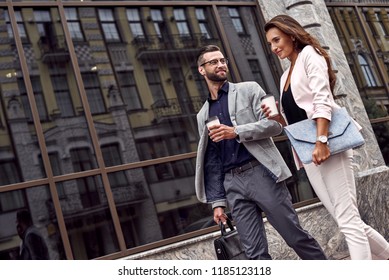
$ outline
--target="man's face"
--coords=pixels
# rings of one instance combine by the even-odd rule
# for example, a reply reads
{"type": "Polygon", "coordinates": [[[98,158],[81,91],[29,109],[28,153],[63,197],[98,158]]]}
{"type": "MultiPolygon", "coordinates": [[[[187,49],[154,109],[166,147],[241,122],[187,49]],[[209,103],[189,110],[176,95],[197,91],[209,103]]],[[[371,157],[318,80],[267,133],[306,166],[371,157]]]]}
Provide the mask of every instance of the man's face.
{"type": "Polygon", "coordinates": [[[16,222],[16,226],[17,232],[19,236],[19,237],[23,239],[24,237],[24,235],[26,228],[24,224],[24,223],[17,221],[16,222]]]}
{"type": "Polygon", "coordinates": [[[214,52],[209,52],[204,54],[202,64],[199,68],[199,72],[207,79],[214,82],[223,82],[227,80],[228,68],[227,63],[228,65],[228,61],[220,51],[216,51],[214,52]]]}

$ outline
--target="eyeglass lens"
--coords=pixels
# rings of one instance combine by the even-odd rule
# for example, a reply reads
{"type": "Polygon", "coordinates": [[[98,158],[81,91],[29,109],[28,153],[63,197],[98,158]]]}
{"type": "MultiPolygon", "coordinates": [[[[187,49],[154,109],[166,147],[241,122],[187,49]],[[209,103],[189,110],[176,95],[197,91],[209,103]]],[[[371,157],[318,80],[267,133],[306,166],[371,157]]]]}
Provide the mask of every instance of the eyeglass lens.
{"type": "Polygon", "coordinates": [[[224,65],[224,64],[228,64],[228,59],[226,58],[222,58],[220,59],[216,59],[209,61],[206,62],[201,65],[209,64],[213,66],[217,65],[220,60],[220,63],[224,65]]]}

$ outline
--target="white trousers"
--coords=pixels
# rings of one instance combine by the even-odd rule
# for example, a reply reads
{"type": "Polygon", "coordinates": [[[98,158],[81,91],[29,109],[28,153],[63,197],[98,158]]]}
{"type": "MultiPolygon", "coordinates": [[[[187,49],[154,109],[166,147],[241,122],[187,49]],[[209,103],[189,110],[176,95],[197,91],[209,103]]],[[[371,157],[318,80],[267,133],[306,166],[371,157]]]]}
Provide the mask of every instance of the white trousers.
{"type": "Polygon", "coordinates": [[[370,260],[372,257],[380,259],[389,259],[389,243],[384,239],[382,235],[368,225],[364,223],[360,216],[357,205],[356,190],[354,175],[352,163],[353,159],[353,151],[349,150],[342,153],[330,156],[325,162],[318,166],[313,163],[304,165],[305,170],[311,184],[318,197],[337,223],[341,232],[344,234],[352,260],[370,260]]]}

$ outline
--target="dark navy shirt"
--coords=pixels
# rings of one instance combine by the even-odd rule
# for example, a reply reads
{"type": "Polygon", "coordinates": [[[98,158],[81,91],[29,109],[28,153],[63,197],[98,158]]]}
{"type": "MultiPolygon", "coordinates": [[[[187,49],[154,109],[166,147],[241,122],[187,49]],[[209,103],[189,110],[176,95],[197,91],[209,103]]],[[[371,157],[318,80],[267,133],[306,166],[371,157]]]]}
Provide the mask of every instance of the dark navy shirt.
{"type": "MultiPolygon", "coordinates": [[[[215,150],[219,152],[219,155],[223,164],[223,168],[224,172],[226,172],[233,168],[241,166],[245,163],[255,159],[249,152],[244,145],[236,141],[236,139],[229,139],[218,142],[209,141],[208,145],[215,145],[215,150]]],[[[228,96],[229,84],[227,81],[218,92],[218,100],[212,100],[209,96],[208,100],[209,104],[209,117],[215,116],[217,115],[220,121],[220,123],[229,126],[233,126],[229,115],[228,104],[228,96]]]]}

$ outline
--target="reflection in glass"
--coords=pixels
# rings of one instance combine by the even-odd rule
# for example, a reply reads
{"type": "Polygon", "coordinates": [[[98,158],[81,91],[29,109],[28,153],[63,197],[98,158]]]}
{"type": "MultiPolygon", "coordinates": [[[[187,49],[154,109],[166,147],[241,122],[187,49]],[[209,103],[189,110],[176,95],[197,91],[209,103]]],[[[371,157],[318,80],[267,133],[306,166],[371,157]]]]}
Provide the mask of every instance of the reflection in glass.
{"type": "Polygon", "coordinates": [[[162,11],[159,9],[152,8],[150,11],[151,20],[153,21],[154,32],[155,32],[158,37],[158,38],[162,38],[162,31],[164,31],[164,20],[162,15],[162,11]]]}
{"type": "MultiPolygon", "coordinates": [[[[117,236],[123,235],[128,249],[214,225],[210,206],[197,201],[194,188],[195,161],[194,157],[173,161],[168,157],[188,154],[197,151],[198,136],[196,115],[209,94],[203,77],[199,74],[195,59],[199,48],[207,44],[223,45],[219,36],[221,30],[214,20],[213,13],[218,13],[228,41],[234,48],[230,50],[231,58],[239,58],[239,63],[231,63],[231,80],[256,80],[267,90],[277,92],[278,86],[271,75],[273,66],[266,64],[271,51],[264,49],[257,28],[247,28],[258,21],[255,7],[231,7],[218,5],[216,11],[210,6],[177,7],[164,5],[147,7],[136,5],[69,7],[70,1],[65,7],[39,6],[25,8],[17,4],[14,14],[23,48],[22,60],[28,68],[29,76],[22,75],[10,20],[5,10],[0,10],[4,15],[0,20],[4,27],[1,32],[0,85],[1,89],[0,134],[0,186],[46,177],[42,154],[34,127],[34,121],[40,121],[47,151],[58,194],[74,259],[93,259],[119,251],[117,236]],[[106,167],[116,167],[124,164],[157,159],[159,163],[135,169],[108,172],[109,186],[113,196],[122,232],[115,232],[101,176],[84,177],[85,171],[100,172],[96,156],[100,151],[106,167]],[[73,69],[69,49],[73,49],[79,68],[73,69]],[[66,22],[62,22],[58,9],[65,9],[66,22]],[[92,138],[98,140],[97,152],[89,131],[97,132],[92,138]],[[66,42],[65,24],[72,42],[66,42]],[[85,111],[82,100],[87,100],[89,110],[85,111]],[[35,100],[36,110],[30,106],[31,97],[35,100]],[[83,88],[79,88],[76,77],[82,80],[83,88]],[[87,120],[93,122],[92,128],[87,120]]],[[[314,196],[304,175],[294,170],[290,148],[286,142],[278,143],[295,175],[288,184],[294,203],[314,196]]],[[[19,190],[10,194],[1,192],[0,214],[29,207],[27,191],[19,190]]],[[[51,257],[63,259],[63,250],[56,253],[50,252],[51,257]]],[[[33,221],[42,220],[33,214],[33,221]]],[[[5,230],[0,225],[0,235],[5,230]]]]}
{"type": "MultiPolygon", "coordinates": [[[[389,121],[374,123],[372,125],[373,130],[382,154],[384,158],[386,164],[389,165],[389,121]]],[[[370,119],[377,119],[389,116],[388,115],[388,109],[384,106],[378,106],[375,100],[370,99],[362,98],[365,108],[370,119]]]]}
{"type": "MultiPolygon", "coordinates": [[[[42,86],[39,77],[35,77],[34,76],[30,77],[36,103],[38,111],[39,116],[41,121],[47,121],[48,119],[47,109],[44,98],[43,93],[42,86]]],[[[29,105],[29,101],[27,96],[27,92],[24,81],[22,78],[18,78],[18,85],[19,87],[24,110],[29,122],[33,123],[32,113],[29,105]]]]}
{"type": "Polygon", "coordinates": [[[81,27],[79,16],[77,12],[76,8],[65,8],[65,14],[70,34],[73,41],[84,41],[84,36],[81,27]]]}
{"type": "Polygon", "coordinates": [[[141,21],[141,16],[140,18],[139,10],[134,8],[130,8],[126,10],[127,14],[127,17],[131,31],[134,37],[145,37],[141,21]]]}
{"type": "Polygon", "coordinates": [[[376,123],[372,125],[374,132],[383,156],[386,164],[387,165],[389,166],[389,122],[383,122],[381,123],[376,123]]]}
{"type": "Polygon", "coordinates": [[[0,260],[19,259],[65,259],[65,256],[57,221],[48,187],[42,186],[40,187],[32,187],[27,189],[4,192],[0,193],[0,260]],[[32,238],[36,241],[30,243],[32,238]]]}
{"type": "Polygon", "coordinates": [[[126,110],[128,111],[133,110],[141,110],[143,107],[139,93],[136,83],[133,71],[118,71],[117,74],[117,78],[120,91],[122,95],[123,101],[126,106],[126,110]]]}
{"type": "Polygon", "coordinates": [[[87,259],[92,259],[118,251],[118,244],[112,221],[112,217],[110,213],[104,188],[100,176],[94,176],[63,182],[57,186],[60,197],[61,206],[73,253],[74,259],[80,260],[87,259]]]}
{"type": "MultiPolygon", "coordinates": [[[[377,70],[379,68],[374,59],[372,52],[385,52],[385,47],[381,44],[377,44],[374,50],[370,49],[369,46],[368,40],[377,41],[377,38],[374,38],[372,32],[363,32],[364,27],[360,22],[354,8],[334,7],[330,7],[329,12],[337,33],[340,40],[354,78],[357,84],[359,90],[362,97],[368,96],[377,99],[378,103],[382,99],[382,95],[386,95],[381,76],[377,70]]],[[[373,7],[364,9],[365,13],[365,18],[368,24],[372,24],[371,20],[376,21],[374,14],[374,8],[373,7]]],[[[377,58],[384,66],[385,60],[384,56],[378,56],[377,58]]]]}
{"type": "Polygon", "coordinates": [[[314,191],[311,186],[308,178],[307,177],[304,169],[297,170],[293,157],[291,146],[289,141],[283,141],[281,142],[277,142],[275,143],[282,156],[292,173],[292,176],[286,180],[286,184],[288,188],[292,198],[292,203],[295,203],[311,199],[317,197],[314,191]]]}
{"type": "MultiPolygon", "coordinates": [[[[52,2],[57,0],[11,0],[9,1],[16,2],[39,2],[37,1],[46,2],[52,2]]],[[[5,1],[7,0],[3,0],[5,1]]],[[[98,1],[100,0],[96,0],[98,1]]]]}
{"type": "Polygon", "coordinates": [[[196,32],[191,35],[189,27],[189,9],[169,7],[154,9],[124,7],[108,8],[94,8],[90,7],[76,8],[66,7],[66,19],[71,34],[90,107],[101,146],[113,145],[120,146],[121,164],[183,153],[196,151],[198,135],[195,116],[207,96],[207,90],[199,79],[195,59],[199,47],[207,43],[218,43],[211,31],[215,29],[215,23],[211,21],[204,21],[208,16],[206,9],[198,9],[196,13],[198,17],[196,32]],[[152,146],[157,146],[168,138],[180,143],[179,149],[170,148],[166,151],[141,151],[146,140],[152,146]],[[170,24],[175,31],[171,35],[168,31],[170,24]],[[175,17],[176,21],[172,22],[170,17],[175,17]],[[79,40],[83,36],[86,40],[79,40]]]}
{"type": "Polygon", "coordinates": [[[377,85],[376,80],[373,74],[371,67],[368,63],[363,55],[358,55],[358,61],[363,73],[364,79],[365,77],[365,82],[367,85],[367,87],[376,87],[377,85]]]}
{"type": "MultiPolygon", "coordinates": [[[[0,57],[0,94],[1,92],[0,104],[0,185],[7,185],[41,178],[45,176],[38,163],[39,146],[36,139],[36,132],[33,123],[32,111],[30,105],[21,69],[19,57],[16,49],[15,38],[7,10],[0,8],[0,24],[5,27],[0,33],[1,40],[0,47],[2,54],[0,57]]],[[[42,96],[42,90],[41,85],[33,78],[32,83],[33,88],[36,89],[35,96],[40,116],[43,120],[47,118],[47,114],[42,96]]],[[[17,11],[15,13],[19,34],[24,43],[27,39],[26,29],[23,23],[21,13],[17,11]]]]}
{"type": "MultiPolygon", "coordinates": [[[[23,21],[20,11],[15,11],[15,18],[17,23],[19,35],[22,41],[26,41],[27,39],[27,35],[25,27],[23,21]]],[[[8,34],[9,38],[14,38],[14,36],[8,13],[3,14],[5,15],[7,27],[8,34]]]]}
{"type": "Polygon", "coordinates": [[[206,13],[204,8],[196,8],[195,10],[197,21],[198,19],[199,26],[202,36],[203,36],[207,39],[211,39],[211,34],[209,25],[206,17],[206,13]]]}
{"type": "Polygon", "coordinates": [[[349,65],[370,120],[372,120],[372,126],[377,140],[386,164],[389,164],[388,135],[388,122],[379,119],[388,116],[389,101],[387,89],[382,81],[388,81],[388,71],[379,72],[381,66],[376,63],[384,64],[389,70],[386,56],[381,54],[386,52],[385,41],[384,35],[387,35],[382,28],[382,20],[381,16],[388,12],[382,8],[380,12],[373,7],[364,7],[361,11],[368,26],[371,32],[364,32],[364,26],[358,19],[357,13],[354,8],[336,7],[330,7],[329,12],[339,38],[348,61],[349,65]],[[374,43],[374,49],[370,48],[369,40],[374,43]],[[378,118],[378,121],[373,121],[378,118]]]}
{"type": "MultiPolygon", "coordinates": [[[[29,68],[30,78],[37,107],[51,161],[52,168],[59,175],[92,169],[97,167],[93,149],[79,92],[70,59],[69,53],[57,8],[39,8],[29,9],[25,8],[15,11],[18,21],[18,29],[27,31],[28,39],[22,40],[27,64],[29,68]]],[[[89,100],[92,114],[104,113],[106,109],[100,90],[100,85],[95,72],[88,71],[82,77],[85,84],[85,91],[89,100]]],[[[74,8],[66,11],[67,18],[70,22],[70,28],[73,40],[83,42],[83,36],[79,27],[79,16],[74,8]]],[[[32,124],[32,116],[27,97],[27,91],[22,78],[18,78],[18,83],[22,102],[28,122],[32,124]]]]}
{"type": "Polygon", "coordinates": [[[176,21],[177,28],[178,30],[178,34],[183,37],[186,36],[190,36],[190,32],[189,27],[187,20],[187,17],[183,8],[175,8],[173,11],[175,21],[176,21]]]}
{"type": "Polygon", "coordinates": [[[238,34],[244,34],[245,32],[244,27],[240,14],[238,10],[238,8],[228,8],[228,12],[231,18],[233,25],[235,29],[238,34]]]}
{"type": "Polygon", "coordinates": [[[83,79],[85,91],[87,95],[88,101],[92,115],[97,114],[102,114],[107,112],[106,107],[100,86],[100,82],[97,73],[93,71],[89,72],[88,74],[88,72],[82,73],[82,77],[83,79]]]}
{"type": "Polygon", "coordinates": [[[174,162],[138,169],[109,173],[109,178],[126,244],[128,248],[138,246],[206,227],[214,225],[212,217],[212,212],[209,205],[201,203],[197,200],[194,189],[194,175],[193,168],[191,173],[182,173],[177,169],[182,169],[186,163],[193,165],[195,159],[189,160],[174,162]],[[169,168],[171,173],[168,177],[161,174],[161,179],[156,180],[156,177],[149,177],[149,174],[162,171],[161,166],[165,167],[165,172],[169,168]],[[153,227],[152,231],[148,230],[153,227]]]}
{"type": "Polygon", "coordinates": [[[120,38],[118,29],[116,25],[114,16],[113,11],[112,9],[104,9],[102,8],[98,10],[98,13],[100,20],[104,36],[107,42],[108,41],[112,41],[112,42],[116,41],[120,41],[120,38]]]}
{"type": "MultiPolygon", "coordinates": [[[[135,170],[121,171],[108,174],[109,180],[116,205],[123,233],[127,247],[130,248],[138,246],[162,239],[161,230],[158,224],[158,220],[154,205],[147,186],[142,170],[135,170]]],[[[116,147],[105,147],[104,149],[105,155],[110,150],[111,154],[116,147]]]]}

